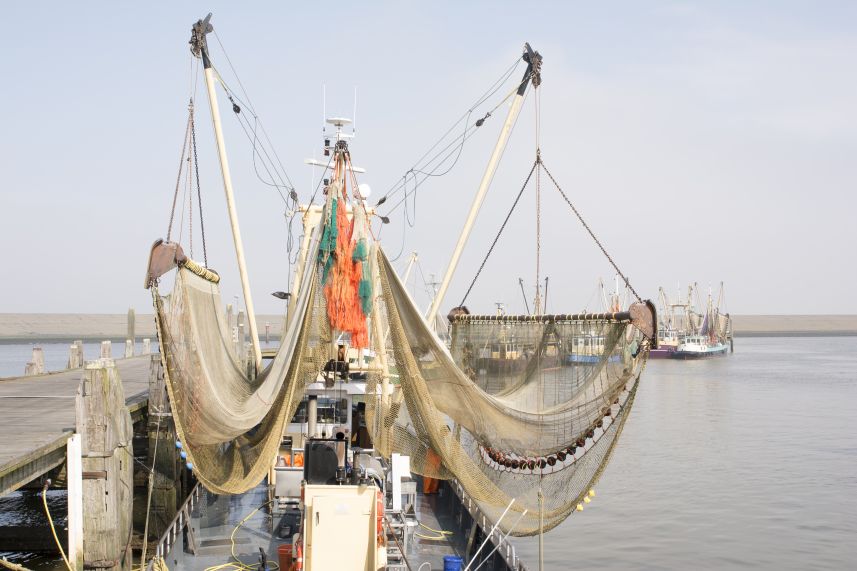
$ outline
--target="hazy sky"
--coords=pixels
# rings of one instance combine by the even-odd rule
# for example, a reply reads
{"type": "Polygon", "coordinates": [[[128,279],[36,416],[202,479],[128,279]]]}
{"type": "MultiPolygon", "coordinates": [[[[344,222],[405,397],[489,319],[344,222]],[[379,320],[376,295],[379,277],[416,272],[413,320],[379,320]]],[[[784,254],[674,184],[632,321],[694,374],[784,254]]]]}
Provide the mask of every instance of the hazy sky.
{"type": "MultiPolygon", "coordinates": [[[[849,2],[772,2],[564,2],[156,3],[16,3],[5,6],[0,25],[2,127],[0,131],[0,235],[3,245],[0,312],[151,312],[150,297],[142,287],[149,245],[166,232],[192,80],[188,39],[191,24],[211,10],[216,30],[303,201],[310,197],[313,172],[302,160],[321,154],[322,88],[326,86],[328,115],[352,115],[354,87],[359,88],[358,135],[350,148],[377,200],[518,57],[526,40],[545,56],[541,97],[541,147],[545,162],[642,296],[656,299],[659,285],[673,292],[695,280],[703,289],[726,282],[726,309],[733,313],[857,313],[857,221],[857,4],[849,2]]],[[[404,211],[398,208],[381,234],[382,243],[401,269],[409,252],[418,251],[422,275],[442,274],[506,112],[503,107],[466,144],[453,171],[418,188],[414,227],[403,233],[404,211]]],[[[268,293],[288,288],[287,233],[282,199],[254,175],[252,149],[220,93],[238,207],[257,312],[280,312],[282,305],[268,293]]],[[[542,276],[550,275],[549,312],[593,311],[598,277],[613,281],[611,268],[543,176],[542,183],[542,276]]],[[[529,96],[443,309],[458,303],[525,178],[535,154],[534,98],[529,96]]],[[[497,300],[520,312],[524,306],[517,278],[524,278],[530,297],[535,279],[535,193],[529,188],[467,303],[477,311],[490,311],[497,300]]],[[[240,291],[207,104],[199,89],[198,113],[201,179],[210,264],[222,274],[225,301],[240,291]]],[[[228,82],[235,78],[213,38],[214,63],[228,82]]],[[[411,281],[420,303],[427,303],[419,269],[411,281]]]]}

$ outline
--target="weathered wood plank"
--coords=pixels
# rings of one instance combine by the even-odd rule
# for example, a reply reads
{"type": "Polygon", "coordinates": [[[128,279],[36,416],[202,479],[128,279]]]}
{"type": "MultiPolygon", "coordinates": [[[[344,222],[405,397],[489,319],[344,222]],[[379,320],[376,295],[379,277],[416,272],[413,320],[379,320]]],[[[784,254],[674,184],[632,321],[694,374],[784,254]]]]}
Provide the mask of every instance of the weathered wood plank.
{"type": "Polygon", "coordinates": [[[118,570],[126,557],[127,546],[131,536],[131,523],[133,495],[133,453],[132,449],[133,427],[126,405],[120,377],[112,359],[101,359],[86,365],[76,400],[76,425],[82,441],[83,543],[84,568],[118,570]]]}
{"type": "MultiPolygon", "coordinates": [[[[64,462],[66,441],[75,428],[75,409],[74,400],[83,372],[79,369],[29,377],[20,377],[0,380],[0,495],[10,492],[51,470],[64,462]]],[[[150,356],[115,361],[126,396],[126,404],[134,419],[139,420],[145,416],[149,385],[150,356]]]]}

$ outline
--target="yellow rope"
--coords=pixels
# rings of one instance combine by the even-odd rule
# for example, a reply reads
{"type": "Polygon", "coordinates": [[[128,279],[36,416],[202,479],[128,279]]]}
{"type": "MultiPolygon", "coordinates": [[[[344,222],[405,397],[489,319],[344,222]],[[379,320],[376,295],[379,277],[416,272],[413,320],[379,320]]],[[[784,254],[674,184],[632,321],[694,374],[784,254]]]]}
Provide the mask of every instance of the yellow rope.
{"type": "MultiPolygon", "coordinates": [[[[275,500],[271,500],[262,504],[251,512],[235,526],[230,536],[231,548],[231,555],[234,560],[226,563],[206,568],[205,571],[255,571],[259,570],[259,563],[248,564],[239,559],[235,552],[235,542],[234,538],[237,531],[254,515],[260,510],[275,500]]],[[[268,568],[272,571],[280,569],[278,563],[269,561],[268,568]]]]}
{"type": "Polygon", "coordinates": [[[436,530],[420,522],[419,525],[427,530],[437,534],[433,536],[429,536],[425,535],[415,532],[416,536],[427,540],[440,541],[444,540],[448,537],[453,535],[453,532],[449,531],[441,530],[436,530]]]}
{"type": "Polygon", "coordinates": [[[200,277],[216,284],[220,282],[220,276],[214,271],[200,265],[189,258],[187,258],[182,265],[182,266],[200,277]]]}
{"type": "Polygon", "coordinates": [[[0,567],[1,567],[15,571],[32,571],[27,568],[17,564],[10,562],[3,556],[0,560],[0,567]]]}
{"type": "Polygon", "coordinates": [[[47,515],[51,530],[57,546],[68,571],[73,571],[68,559],[64,551],[57,535],[53,520],[50,513],[47,503],[46,492],[50,482],[46,482],[42,494],[44,508],[47,515]]]}

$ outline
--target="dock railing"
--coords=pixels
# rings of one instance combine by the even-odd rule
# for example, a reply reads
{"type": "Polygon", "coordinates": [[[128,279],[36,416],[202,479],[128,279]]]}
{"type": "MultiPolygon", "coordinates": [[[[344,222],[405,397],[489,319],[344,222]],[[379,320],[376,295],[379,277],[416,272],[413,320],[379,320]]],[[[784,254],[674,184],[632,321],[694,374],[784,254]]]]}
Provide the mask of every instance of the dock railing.
{"type": "MultiPolygon", "coordinates": [[[[199,500],[200,496],[201,485],[198,482],[191,491],[188,497],[179,509],[175,516],[158,541],[155,550],[153,558],[149,560],[146,566],[146,571],[153,571],[155,559],[166,557],[170,552],[183,532],[184,528],[191,524],[192,513],[199,500]]],[[[195,543],[192,536],[190,538],[191,546],[195,543]]],[[[192,528],[189,528],[192,535],[192,528]]]]}
{"type": "Polygon", "coordinates": [[[518,558],[515,547],[504,535],[499,528],[494,529],[494,523],[479,508],[478,503],[468,495],[458,480],[451,480],[449,483],[462,505],[469,513],[471,517],[482,529],[492,544],[492,548],[484,550],[486,554],[497,553],[504,559],[508,568],[517,571],[527,571],[526,566],[518,558]]]}

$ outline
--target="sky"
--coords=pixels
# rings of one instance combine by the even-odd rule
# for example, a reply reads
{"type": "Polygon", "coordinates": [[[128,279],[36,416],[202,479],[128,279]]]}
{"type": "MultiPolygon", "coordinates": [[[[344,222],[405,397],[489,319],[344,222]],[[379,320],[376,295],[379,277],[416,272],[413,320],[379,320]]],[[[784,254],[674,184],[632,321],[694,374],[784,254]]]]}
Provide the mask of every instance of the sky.
{"type": "MultiPolygon", "coordinates": [[[[672,297],[695,281],[702,298],[725,282],[724,309],[734,314],[856,314],[857,244],[857,4],[846,2],[396,2],[324,3],[149,2],[17,3],[6,6],[0,24],[2,126],[0,130],[0,237],[2,241],[0,312],[122,313],[130,307],[151,313],[151,297],[143,286],[149,247],[166,235],[190,98],[195,80],[201,190],[209,265],[221,273],[224,302],[241,294],[207,101],[187,45],[191,24],[209,12],[222,47],[212,38],[213,63],[230,86],[243,86],[302,202],[309,200],[320,174],[303,160],[321,157],[323,115],[352,117],[357,88],[357,137],[350,143],[354,164],[367,170],[359,179],[371,187],[370,203],[395,186],[417,161],[519,57],[526,41],[544,56],[543,82],[536,95],[530,91],[441,311],[459,304],[530,169],[538,146],[547,167],[641,297],[657,299],[660,286],[672,297]]],[[[387,212],[399,194],[378,210],[391,218],[388,226],[375,222],[382,246],[402,273],[411,251],[419,256],[408,283],[419,305],[427,305],[430,277],[443,275],[507,110],[502,105],[466,143],[448,174],[426,180],[403,207],[387,212]]],[[[289,288],[288,224],[283,199],[254,171],[254,151],[220,90],[219,98],[256,312],[280,313],[283,303],[268,294],[289,288]]],[[[615,272],[543,173],[538,188],[541,199],[540,280],[549,277],[547,312],[599,311],[599,278],[611,285],[615,272]]],[[[536,280],[536,183],[531,181],[466,302],[474,312],[492,312],[496,301],[515,313],[532,303],[536,280]]],[[[524,70],[519,66],[509,81],[470,120],[499,102],[524,70]]],[[[194,257],[201,258],[198,218],[193,225],[194,257]]],[[[180,236],[187,250],[189,232],[185,216],[180,236]]]]}

